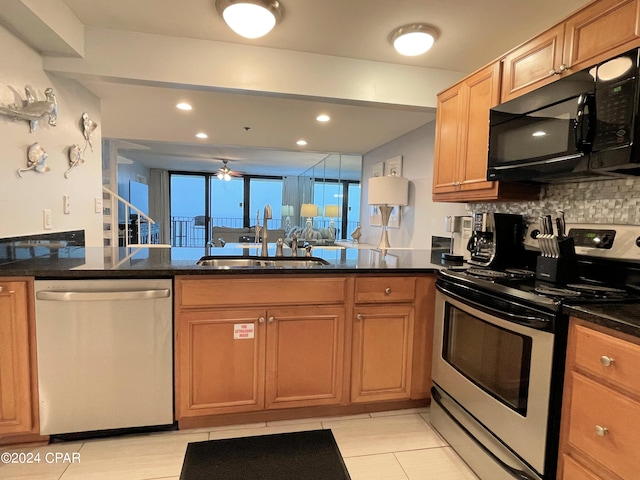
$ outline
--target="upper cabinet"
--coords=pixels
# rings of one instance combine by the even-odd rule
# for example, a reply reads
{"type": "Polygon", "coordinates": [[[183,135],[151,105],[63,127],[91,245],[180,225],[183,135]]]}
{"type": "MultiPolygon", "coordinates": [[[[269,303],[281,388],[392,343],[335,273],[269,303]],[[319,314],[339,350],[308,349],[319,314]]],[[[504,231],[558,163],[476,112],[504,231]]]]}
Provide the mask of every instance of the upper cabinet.
{"type": "Polygon", "coordinates": [[[568,75],[637,46],[640,38],[638,26],[640,0],[600,0],[590,4],[570,17],[566,21],[551,28],[545,32],[513,50],[504,57],[503,64],[501,103],[554,81],[564,75],[568,75]]]}
{"type": "MultiPolygon", "coordinates": [[[[434,201],[464,201],[495,200],[509,197],[508,189],[496,182],[486,180],[489,127],[489,109],[499,103],[500,89],[500,63],[497,62],[473,74],[454,86],[438,95],[436,126],[433,195],[434,201]]],[[[537,195],[537,188],[533,187],[534,194],[537,195]]]]}

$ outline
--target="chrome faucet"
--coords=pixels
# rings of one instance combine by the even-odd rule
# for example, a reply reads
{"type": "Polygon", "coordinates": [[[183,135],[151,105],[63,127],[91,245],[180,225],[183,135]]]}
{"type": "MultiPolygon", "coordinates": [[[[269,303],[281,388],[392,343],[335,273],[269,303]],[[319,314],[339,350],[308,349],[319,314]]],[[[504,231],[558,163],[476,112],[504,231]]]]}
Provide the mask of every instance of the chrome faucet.
{"type": "Polygon", "coordinates": [[[276,251],[275,256],[278,257],[282,257],[283,255],[283,248],[284,242],[282,238],[278,238],[276,244],[276,251]]]}
{"type": "Polygon", "coordinates": [[[272,211],[271,207],[268,203],[264,208],[263,216],[262,239],[261,256],[268,257],[268,240],[267,242],[268,234],[267,221],[272,218],[272,211]]]}
{"type": "Polygon", "coordinates": [[[292,233],[291,238],[291,251],[292,249],[291,256],[293,256],[293,257],[297,256],[298,244],[298,239],[295,233],[292,233]]]}

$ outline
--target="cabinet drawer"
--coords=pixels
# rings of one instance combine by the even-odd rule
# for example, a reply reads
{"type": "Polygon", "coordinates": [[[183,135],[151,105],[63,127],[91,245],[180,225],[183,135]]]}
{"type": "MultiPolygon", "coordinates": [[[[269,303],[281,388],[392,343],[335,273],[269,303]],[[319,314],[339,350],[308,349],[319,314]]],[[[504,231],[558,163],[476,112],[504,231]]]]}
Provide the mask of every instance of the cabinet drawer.
{"type": "Polygon", "coordinates": [[[640,458],[637,454],[638,445],[640,445],[640,403],[633,400],[609,388],[603,386],[575,372],[571,372],[572,388],[568,440],[569,444],[581,451],[596,461],[623,478],[637,478],[637,473],[640,469],[640,458]]]}
{"type": "Polygon", "coordinates": [[[640,345],[635,344],[576,324],[574,328],[576,350],[575,351],[575,363],[577,368],[613,383],[640,395],[640,354],[640,345]]]}
{"type": "Polygon", "coordinates": [[[563,480],[599,480],[601,479],[588,470],[583,467],[574,460],[569,456],[565,454],[563,457],[563,470],[560,478],[563,480]]]}
{"type": "Polygon", "coordinates": [[[416,277],[398,277],[390,276],[388,277],[374,277],[356,278],[355,283],[355,302],[360,303],[411,302],[415,299],[416,281],[416,277]]]}
{"type": "Polygon", "coordinates": [[[283,305],[316,304],[343,303],[346,297],[346,278],[307,277],[295,278],[279,276],[257,276],[253,278],[232,278],[228,277],[179,279],[179,295],[178,300],[181,307],[200,307],[237,305],[248,306],[260,305],[261,306],[278,304],[283,305]]]}

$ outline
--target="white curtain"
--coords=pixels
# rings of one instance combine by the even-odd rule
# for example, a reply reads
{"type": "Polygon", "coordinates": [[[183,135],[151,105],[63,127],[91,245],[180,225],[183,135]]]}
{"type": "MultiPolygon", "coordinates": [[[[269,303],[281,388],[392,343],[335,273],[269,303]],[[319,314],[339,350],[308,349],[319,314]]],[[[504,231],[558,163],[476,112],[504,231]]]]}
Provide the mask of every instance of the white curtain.
{"type": "Polygon", "coordinates": [[[170,244],[170,214],[169,171],[162,169],[150,169],[149,188],[149,216],[160,225],[160,243],[166,244],[170,244]]]}

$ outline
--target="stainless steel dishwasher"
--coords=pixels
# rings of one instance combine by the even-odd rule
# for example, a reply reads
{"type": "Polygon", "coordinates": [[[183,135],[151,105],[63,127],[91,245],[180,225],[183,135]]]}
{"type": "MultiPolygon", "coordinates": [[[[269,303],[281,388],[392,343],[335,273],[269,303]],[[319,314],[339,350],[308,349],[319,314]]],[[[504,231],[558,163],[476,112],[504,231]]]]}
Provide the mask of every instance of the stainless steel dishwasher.
{"type": "Polygon", "coordinates": [[[40,434],[47,435],[166,425],[173,424],[173,373],[172,280],[117,279],[113,280],[36,280],[35,285],[40,434]]]}

